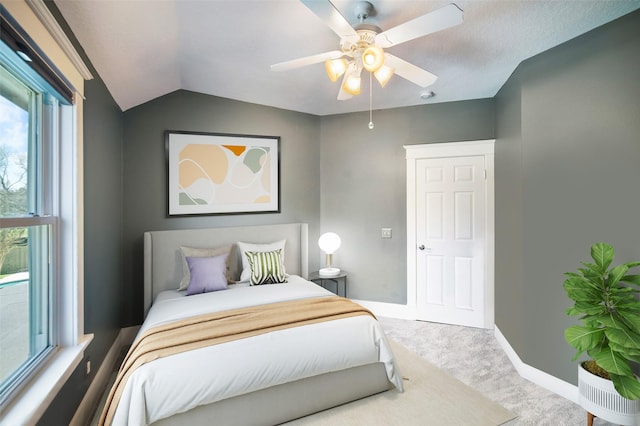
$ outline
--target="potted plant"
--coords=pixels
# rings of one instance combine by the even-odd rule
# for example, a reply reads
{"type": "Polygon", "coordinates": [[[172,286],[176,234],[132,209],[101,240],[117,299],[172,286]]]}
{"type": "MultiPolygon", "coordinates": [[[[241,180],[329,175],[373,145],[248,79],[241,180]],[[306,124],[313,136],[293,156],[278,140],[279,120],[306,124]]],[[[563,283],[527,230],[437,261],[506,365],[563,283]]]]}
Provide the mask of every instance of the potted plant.
{"type": "Polygon", "coordinates": [[[637,296],[640,290],[640,275],[629,275],[630,269],[640,266],[638,261],[612,266],[615,252],[611,245],[599,242],[591,246],[592,263],[581,262],[583,266],[575,272],[567,272],[563,286],[568,296],[575,304],[565,312],[571,316],[579,316],[582,324],[567,328],[564,335],[566,342],[577,350],[574,360],[586,351],[592,362],[581,363],[579,373],[580,404],[591,414],[619,424],[637,424],[640,407],[640,383],[634,371],[640,364],[640,301],[637,296]],[[620,400],[613,402],[611,395],[601,395],[597,389],[604,386],[610,389],[602,391],[611,394],[620,400]],[[585,382],[592,379],[591,374],[595,374],[593,381],[585,382]],[[588,371],[595,366],[595,371],[588,371]]]}

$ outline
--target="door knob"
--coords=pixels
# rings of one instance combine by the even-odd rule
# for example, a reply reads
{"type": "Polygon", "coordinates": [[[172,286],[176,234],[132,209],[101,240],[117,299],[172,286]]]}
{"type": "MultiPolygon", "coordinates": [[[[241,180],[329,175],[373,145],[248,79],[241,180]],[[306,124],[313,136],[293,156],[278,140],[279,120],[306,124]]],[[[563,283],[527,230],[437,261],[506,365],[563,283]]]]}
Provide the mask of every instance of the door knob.
{"type": "Polygon", "coordinates": [[[420,245],[418,248],[421,250],[424,250],[425,248],[425,246],[424,245],[420,245]]]}

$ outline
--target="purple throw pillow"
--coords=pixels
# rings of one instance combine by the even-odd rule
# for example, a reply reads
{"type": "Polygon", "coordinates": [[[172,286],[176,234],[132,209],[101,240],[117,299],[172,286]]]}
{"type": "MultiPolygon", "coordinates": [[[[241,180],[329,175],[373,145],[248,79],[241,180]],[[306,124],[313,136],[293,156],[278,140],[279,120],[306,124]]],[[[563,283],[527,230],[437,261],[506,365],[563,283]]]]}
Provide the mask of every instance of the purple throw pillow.
{"type": "Polygon", "coordinates": [[[186,294],[190,295],[223,290],[227,288],[226,265],[227,254],[211,257],[185,257],[190,269],[190,280],[186,294]]]}

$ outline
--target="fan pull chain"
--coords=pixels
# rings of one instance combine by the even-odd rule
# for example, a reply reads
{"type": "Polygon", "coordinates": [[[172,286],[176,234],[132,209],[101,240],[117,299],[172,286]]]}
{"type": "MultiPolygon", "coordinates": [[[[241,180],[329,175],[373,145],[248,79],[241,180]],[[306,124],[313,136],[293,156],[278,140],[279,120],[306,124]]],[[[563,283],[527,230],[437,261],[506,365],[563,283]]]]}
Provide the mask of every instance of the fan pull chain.
{"type": "Polygon", "coordinates": [[[370,89],[369,93],[370,95],[369,104],[370,120],[368,125],[369,129],[373,129],[374,128],[374,124],[372,120],[372,83],[373,75],[374,74],[370,73],[370,89]]]}

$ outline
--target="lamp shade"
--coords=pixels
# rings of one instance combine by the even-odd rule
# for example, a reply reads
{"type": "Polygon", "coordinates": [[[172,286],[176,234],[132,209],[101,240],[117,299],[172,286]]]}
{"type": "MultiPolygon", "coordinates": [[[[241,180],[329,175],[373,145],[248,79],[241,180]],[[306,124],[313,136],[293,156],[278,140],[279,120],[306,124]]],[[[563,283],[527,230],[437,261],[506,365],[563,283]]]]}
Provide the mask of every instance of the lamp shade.
{"type": "Polygon", "coordinates": [[[370,72],[374,72],[378,70],[384,63],[384,53],[383,49],[376,45],[369,45],[362,54],[362,64],[365,69],[370,72]]]}
{"type": "Polygon", "coordinates": [[[331,81],[335,82],[346,70],[348,65],[346,59],[342,58],[337,58],[339,59],[327,60],[325,62],[325,67],[327,74],[331,81]]]}
{"type": "Polygon", "coordinates": [[[360,87],[361,79],[358,73],[353,73],[347,77],[344,82],[342,88],[344,91],[351,95],[356,95],[360,94],[360,87]]]}
{"type": "Polygon", "coordinates": [[[326,233],[322,234],[318,241],[318,244],[321,250],[328,254],[332,254],[339,248],[341,244],[341,240],[339,236],[331,231],[326,233]]]}
{"type": "Polygon", "coordinates": [[[340,269],[338,268],[332,267],[332,256],[335,251],[340,247],[341,243],[340,237],[336,234],[332,232],[328,232],[321,235],[318,241],[319,248],[326,253],[326,267],[319,270],[319,274],[322,276],[335,276],[340,274],[340,269]]]}
{"type": "Polygon", "coordinates": [[[378,70],[374,72],[374,75],[382,87],[384,88],[387,83],[391,78],[393,75],[395,71],[395,69],[384,65],[383,66],[378,69],[378,70]]]}

